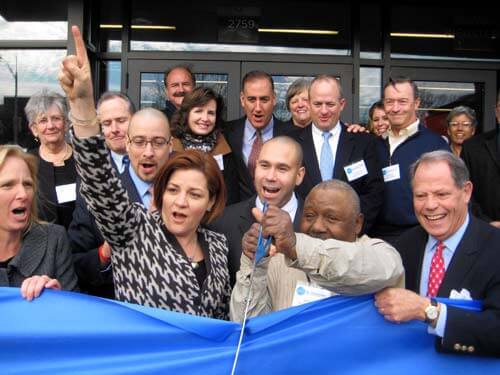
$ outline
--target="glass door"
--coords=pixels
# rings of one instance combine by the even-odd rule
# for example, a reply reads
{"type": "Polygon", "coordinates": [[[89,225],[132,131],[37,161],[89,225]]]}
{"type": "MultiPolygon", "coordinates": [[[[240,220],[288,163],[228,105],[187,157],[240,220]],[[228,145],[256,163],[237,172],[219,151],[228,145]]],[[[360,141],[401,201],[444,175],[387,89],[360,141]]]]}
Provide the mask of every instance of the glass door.
{"type": "Polygon", "coordinates": [[[192,70],[196,77],[197,85],[211,87],[224,98],[225,108],[224,114],[226,119],[232,119],[237,117],[239,113],[239,98],[240,62],[195,61],[167,60],[129,60],[129,86],[127,92],[130,97],[139,109],[147,107],[151,107],[163,109],[165,104],[164,72],[175,65],[186,65],[192,70]]]}
{"type": "Polygon", "coordinates": [[[419,115],[429,128],[442,135],[446,135],[446,118],[451,109],[460,105],[468,106],[476,111],[478,123],[477,134],[494,128],[495,124],[495,88],[496,76],[495,72],[487,71],[455,70],[428,69],[424,68],[415,69],[411,68],[392,68],[391,76],[407,76],[414,80],[419,90],[421,101],[419,115]]]}
{"type": "Polygon", "coordinates": [[[248,72],[254,70],[261,70],[267,72],[273,76],[277,98],[277,103],[274,112],[275,116],[285,121],[289,119],[290,115],[286,108],[286,92],[291,83],[298,78],[303,78],[310,79],[319,74],[330,74],[338,78],[342,86],[344,96],[346,99],[346,105],[341,116],[341,121],[352,122],[353,115],[352,100],[352,82],[353,76],[352,69],[352,65],[331,64],[293,63],[249,62],[242,62],[242,77],[248,72]]]}

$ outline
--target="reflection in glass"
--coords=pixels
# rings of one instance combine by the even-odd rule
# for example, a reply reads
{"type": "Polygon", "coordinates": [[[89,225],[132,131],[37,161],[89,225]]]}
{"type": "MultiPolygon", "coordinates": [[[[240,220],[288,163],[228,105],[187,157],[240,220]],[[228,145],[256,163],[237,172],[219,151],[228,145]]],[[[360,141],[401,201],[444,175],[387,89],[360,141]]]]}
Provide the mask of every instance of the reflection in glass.
{"type": "MultiPolygon", "coordinates": [[[[60,62],[66,54],[66,50],[0,50],[0,55],[11,67],[15,67],[15,61],[17,55],[18,103],[18,115],[21,119],[19,129],[19,143],[24,146],[30,145],[32,137],[27,126],[23,110],[27,101],[32,94],[42,89],[46,89],[63,94],[57,78],[60,62]]],[[[13,126],[15,95],[15,81],[12,74],[7,67],[6,63],[0,62],[0,144],[10,142],[14,139],[13,126]]]]}
{"type": "MultiPolygon", "coordinates": [[[[165,104],[166,98],[165,94],[164,77],[164,73],[141,73],[140,105],[140,109],[148,107],[156,108],[161,110],[165,108],[165,104]]],[[[228,74],[206,73],[195,73],[196,81],[197,86],[209,87],[211,88],[224,99],[224,103],[227,103],[228,74]]],[[[227,107],[225,107],[223,113],[223,118],[226,119],[227,107]]]]}
{"type": "Polygon", "coordinates": [[[483,88],[482,84],[462,82],[449,82],[415,81],[419,89],[419,93],[421,101],[418,113],[420,117],[428,127],[442,135],[446,135],[446,118],[449,112],[456,106],[463,105],[470,107],[476,111],[478,123],[478,131],[481,127],[483,118],[481,93],[483,88]]]}
{"type": "MultiPolygon", "coordinates": [[[[231,52],[254,53],[289,53],[306,54],[323,55],[346,56],[350,55],[350,50],[346,49],[318,49],[291,47],[278,47],[268,46],[246,45],[213,44],[201,43],[189,43],[163,42],[131,41],[131,51],[192,51],[215,52],[231,52]]],[[[117,43],[112,43],[108,48],[118,49],[119,47],[117,43]]]]}
{"type": "Polygon", "coordinates": [[[465,5],[451,7],[439,4],[426,5],[421,3],[408,5],[399,4],[391,7],[391,58],[421,58],[456,60],[462,60],[466,58],[486,61],[491,60],[496,61],[500,60],[500,25],[497,14],[489,7],[465,5]]]}
{"type": "Polygon", "coordinates": [[[276,117],[282,121],[287,121],[291,119],[291,115],[286,106],[286,94],[289,87],[294,81],[300,78],[303,78],[312,80],[315,77],[309,76],[288,76],[274,75],[272,76],[274,83],[276,98],[276,104],[273,112],[276,117]]]}
{"type": "Polygon", "coordinates": [[[194,7],[187,2],[155,2],[151,0],[132,0],[131,5],[131,50],[173,50],[249,52],[271,52],[285,51],[289,53],[314,53],[314,49],[323,50],[325,55],[350,54],[351,44],[351,7],[349,2],[335,2],[334,11],[330,2],[314,2],[306,6],[302,3],[290,2],[284,4],[265,1],[239,2],[240,1],[226,2],[214,1],[208,6],[202,5],[194,7]]]}
{"type": "Polygon", "coordinates": [[[121,88],[121,61],[102,61],[101,71],[104,75],[105,79],[105,86],[104,91],[115,91],[120,92],[121,88]]]}
{"type": "Polygon", "coordinates": [[[360,4],[360,22],[361,24],[359,38],[360,36],[360,57],[367,59],[381,59],[382,55],[382,18],[380,4],[360,4]]]}
{"type": "Polygon", "coordinates": [[[359,110],[359,120],[361,124],[368,124],[368,113],[370,106],[381,98],[382,80],[382,68],[364,67],[360,67],[360,86],[359,91],[360,95],[359,102],[360,103],[359,110]]]}
{"type": "Polygon", "coordinates": [[[19,21],[12,22],[6,21],[0,14],[0,40],[67,40],[67,21],[45,22],[17,22],[19,21]]]}

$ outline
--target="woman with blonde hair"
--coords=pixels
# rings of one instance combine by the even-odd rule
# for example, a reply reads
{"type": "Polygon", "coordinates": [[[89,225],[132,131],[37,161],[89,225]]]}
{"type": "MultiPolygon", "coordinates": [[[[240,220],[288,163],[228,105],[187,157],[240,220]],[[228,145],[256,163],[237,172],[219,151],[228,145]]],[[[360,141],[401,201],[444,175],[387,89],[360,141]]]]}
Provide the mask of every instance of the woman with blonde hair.
{"type": "Polygon", "coordinates": [[[77,278],[74,272],[70,248],[64,228],[55,224],[42,223],[37,216],[37,204],[36,200],[37,186],[37,162],[35,156],[25,153],[19,146],[9,145],[0,146],[0,286],[8,286],[21,287],[21,294],[28,300],[38,297],[44,288],[54,289],[77,290],[77,278]]]}

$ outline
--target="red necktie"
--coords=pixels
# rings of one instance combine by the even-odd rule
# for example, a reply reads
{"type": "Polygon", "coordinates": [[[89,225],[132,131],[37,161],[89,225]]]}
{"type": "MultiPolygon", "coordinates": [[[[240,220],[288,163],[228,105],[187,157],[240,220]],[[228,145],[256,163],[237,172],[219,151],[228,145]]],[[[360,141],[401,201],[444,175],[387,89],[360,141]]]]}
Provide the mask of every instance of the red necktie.
{"type": "Polygon", "coordinates": [[[255,134],[255,138],[252,147],[249,157],[248,162],[248,167],[250,174],[253,179],[257,160],[263,144],[260,130],[256,130],[255,134]]]}
{"type": "Polygon", "coordinates": [[[436,249],[431,261],[430,271],[429,275],[427,297],[436,297],[437,293],[445,274],[445,266],[444,262],[443,253],[444,246],[443,242],[439,241],[436,247],[436,249]]]}

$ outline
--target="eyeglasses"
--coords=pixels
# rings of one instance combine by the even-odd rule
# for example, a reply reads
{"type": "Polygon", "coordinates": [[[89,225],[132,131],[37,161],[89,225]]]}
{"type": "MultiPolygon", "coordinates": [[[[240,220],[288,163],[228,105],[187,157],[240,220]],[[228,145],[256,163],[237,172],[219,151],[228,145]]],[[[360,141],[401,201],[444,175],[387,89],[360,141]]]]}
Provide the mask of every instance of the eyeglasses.
{"type": "Polygon", "coordinates": [[[54,124],[60,124],[64,122],[65,118],[62,116],[54,116],[46,117],[48,116],[43,116],[38,119],[37,118],[36,124],[44,126],[47,126],[49,122],[49,121],[54,124]]]}
{"type": "Polygon", "coordinates": [[[453,121],[449,123],[449,126],[455,128],[459,126],[463,127],[464,128],[469,128],[474,125],[473,124],[472,122],[459,122],[453,121]]]}
{"type": "Polygon", "coordinates": [[[141,149],[146,148],[147,144],[150,143],[153,149],[160,149],[169,143],[171,138],[169,137],[168,139],[163,137],[155,137],[149,140],[147,138],[139,136],[137,136],[129,139],[130,142],[136,147],[141,149]]]}

